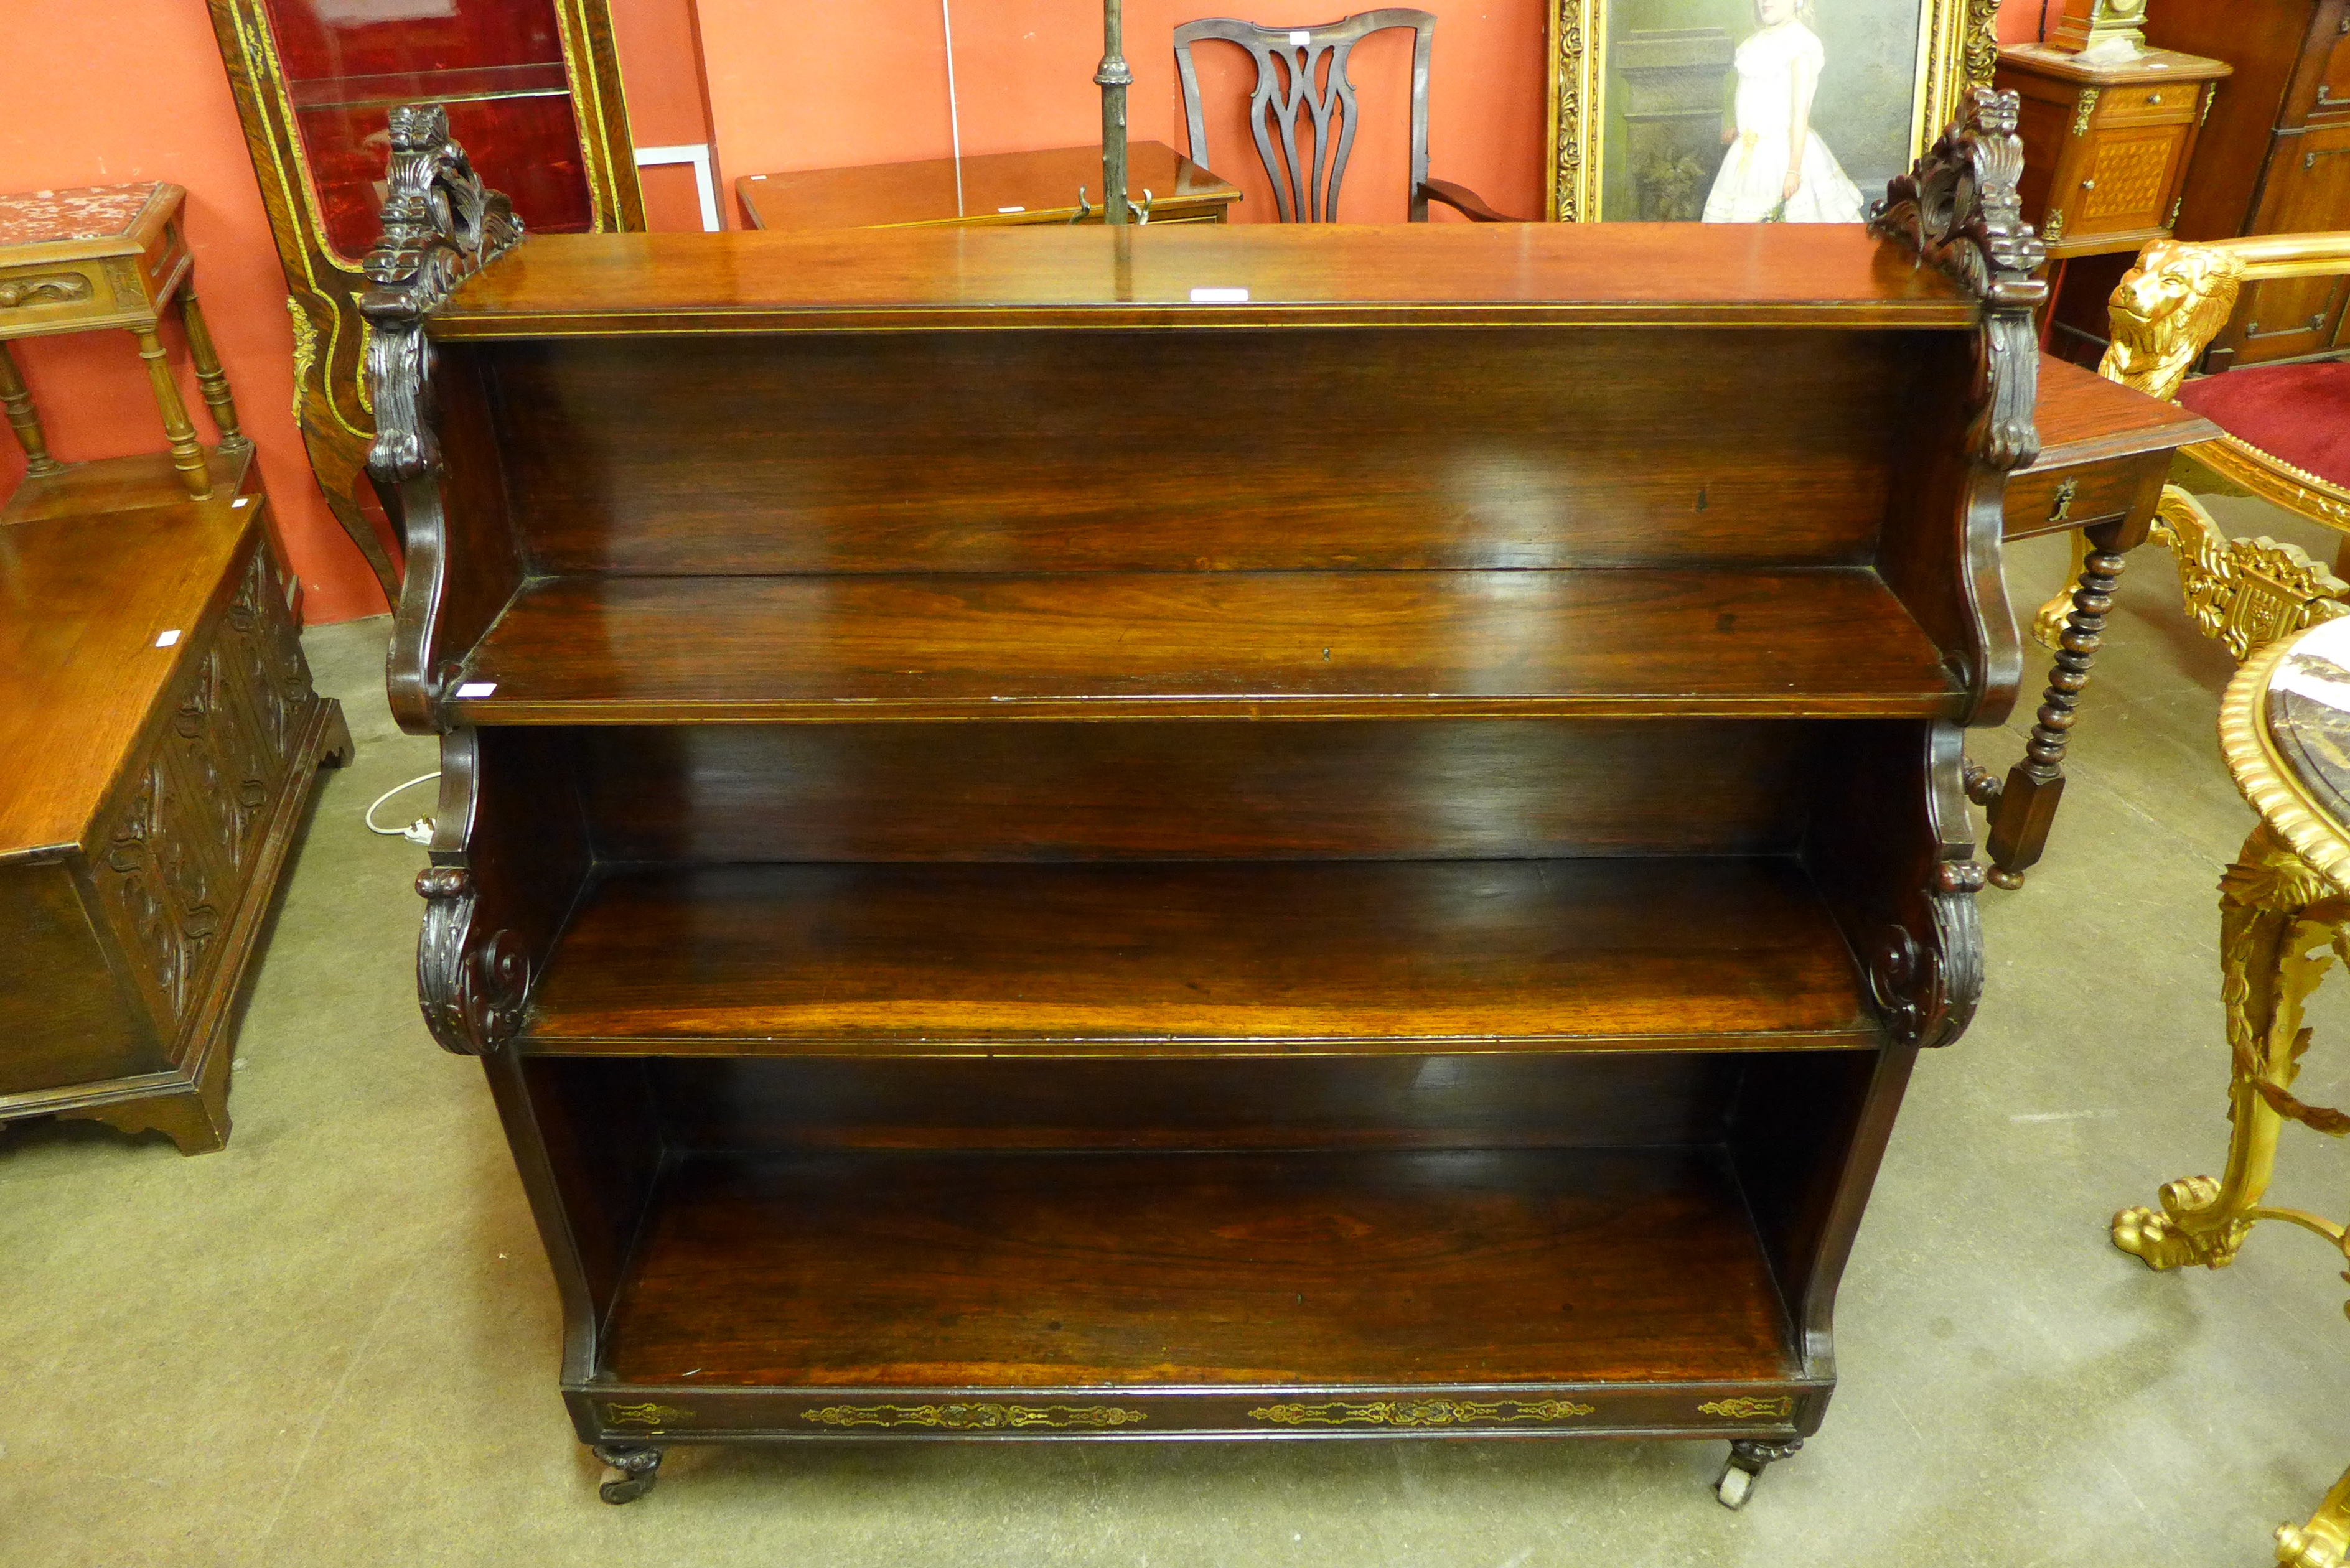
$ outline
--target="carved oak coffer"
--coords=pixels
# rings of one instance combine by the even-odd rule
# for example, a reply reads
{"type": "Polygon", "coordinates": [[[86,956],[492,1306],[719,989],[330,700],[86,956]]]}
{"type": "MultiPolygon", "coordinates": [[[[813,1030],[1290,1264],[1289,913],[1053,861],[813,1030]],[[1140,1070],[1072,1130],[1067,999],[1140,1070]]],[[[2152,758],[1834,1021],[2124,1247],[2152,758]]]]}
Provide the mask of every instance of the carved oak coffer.
{"type": "Polygon", "coordinates": [[[443,748],[418,974],[427,1024],[445,1049],[482,1059],[565,1302],[561,1387],[627,1501],[676,1442],[1669,1435],[1730,1439],[1724,1501],[1819,1427],[1834,1381],[1834,1296],[1914,1061],[1962,1032],[1982,980],[1960,734],[2009,711],[2021,663],[1997,561],[2005,475],[2033,459],[2035,242],[2015,217],[2014,100],[1984,97],[1891,196],[1876,237],[1856,225],[1283,225],[525,238],[429,109],[397,113],[386,239],[369,258],[376,475],[411,558],[388,673],[395,716],[443,748]]]}
{"type": "Polygon", "coordinates": [[[338,703],[315,693],[266,533],[267,501],[250,454],[224,454],[231,472],[208,500],[119,506],[158,463],[136,459],[78,465],[63,478],[28,484],[0,517],[0,1121],[47,1114],[101,1120],[125,1131],[162,1130],[189,1154],[223,1147],[236,1008],[323,761],[345,760],[350,745],[338,703]],[[119,510],[77,510],[79,497],[109,489],[119,510]]]}

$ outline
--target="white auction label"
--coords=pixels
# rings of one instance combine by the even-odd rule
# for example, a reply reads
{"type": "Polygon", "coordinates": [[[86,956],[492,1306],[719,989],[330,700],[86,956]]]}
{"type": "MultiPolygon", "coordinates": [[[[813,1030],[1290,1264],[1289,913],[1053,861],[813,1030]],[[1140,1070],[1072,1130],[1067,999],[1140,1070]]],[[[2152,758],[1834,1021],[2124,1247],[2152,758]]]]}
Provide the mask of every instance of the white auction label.
{"type": "Polygon", "coordinates": [[[459,699],[486,698],[492,695],[497,687],[495,682],[484,681],[464,682],[456,688],[455,696],[459,699]]]}
{"type": "Polygon", "coordinates": [[[179,629],[167,629],[158,633],[153,645],[160,649],[174,646],[182,635],[179,629]]]}
{"type": "Polygon", "coordinates": [[[1194,303],[1245,303],[1251,298],[1247,287],[1194,287],[1189,290],[1189,299],[1194,303]]]}

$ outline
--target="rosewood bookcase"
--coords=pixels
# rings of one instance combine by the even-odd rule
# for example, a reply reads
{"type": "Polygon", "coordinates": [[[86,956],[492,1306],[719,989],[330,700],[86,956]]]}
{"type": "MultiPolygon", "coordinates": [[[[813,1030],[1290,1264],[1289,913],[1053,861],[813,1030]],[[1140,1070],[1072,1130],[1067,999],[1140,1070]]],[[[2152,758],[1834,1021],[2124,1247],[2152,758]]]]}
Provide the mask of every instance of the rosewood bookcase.
{"type": "Polygon", "coordinates": [[[390,673],[400,721],[442,738],[445,769],[419,967],[427,1021],[444,1046],[483,1058],[566,1303],[563,1386],[577,1429],[639,1496],[671,1443],[832,1439],[1596,1435],[1730,1438],[1725,1501],[1819,1426],[1834,1383],[1834,1295],[1915,1055],[1964,1027],[1981,976],[1960,734],[2010,708],[2021,659],[1996,559],[2005,472],[2032,459],[2033,241],[2014,219],[2012,102],[1983,95],[1867,233],[1777,225],[1286,227],[540,237],[521,244],[428,109],[396,116],[392,211],[370,267],[377,476],[413,545],[390,673]]]}

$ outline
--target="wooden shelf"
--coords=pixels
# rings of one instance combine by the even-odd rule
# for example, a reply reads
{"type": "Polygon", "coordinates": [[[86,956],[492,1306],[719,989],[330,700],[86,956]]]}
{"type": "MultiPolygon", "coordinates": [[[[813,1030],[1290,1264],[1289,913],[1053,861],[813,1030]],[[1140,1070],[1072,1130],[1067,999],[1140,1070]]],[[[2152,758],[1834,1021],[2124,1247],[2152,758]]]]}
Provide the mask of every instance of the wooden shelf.
{"type": "MultiPolygon", "coordinates": [[[[438,340],[816,329],[1528,327],[1597,325],[1868,327],[1972,329],[1981,309],[1954,280],[1852,225],[1592,225],[1583,232],[1544,223],[1349,225],[1154,225],[1122,236],[1099,225],[1009,231],[924,229],[731,234],[716,244],[699,234],[534,234],[440,305],[428,328],[438,340]]],[[[1745,394],[1692,384],[1691,405],[1745,394]]]]}
{"type": "Polygon", "coordinates": [[[549,961],[519,1048],[542,1054],[1247,1055],[1483,1050],[1744,1050],[1875,1047],[1882,1035],[1846,941],[1798,862],[1779,858],[1661,857],[1531,860],[744,865],[617,872],[596,883],[549,961]]]}
{"type": "Polygon", "coordinates": [[[1798,1375],[1778,1296],[1739,1188],[1720,1152],[1704,1147],[1593,1150],[1018,1155],[897,1153],[692,1157],[669,1173],[648,1220],[612,1318],[604,1371],[626,1384],[702,1387],[1116,1389],[1266,1384],[1405,1386],[1787,1379],[1798,1375]]]}
{"type": "Polygon", "coordinates": [[[1640,715],[1941,716],[1952,712],[1963,691],[1934,645],[1875,573],[1856,567],[1801,570],[1421,571],[536,578],[525,585],[466,663],[464,680],[488,690],[447,704],[459,723],[797,722],[1051,718],[1640,715]]]}

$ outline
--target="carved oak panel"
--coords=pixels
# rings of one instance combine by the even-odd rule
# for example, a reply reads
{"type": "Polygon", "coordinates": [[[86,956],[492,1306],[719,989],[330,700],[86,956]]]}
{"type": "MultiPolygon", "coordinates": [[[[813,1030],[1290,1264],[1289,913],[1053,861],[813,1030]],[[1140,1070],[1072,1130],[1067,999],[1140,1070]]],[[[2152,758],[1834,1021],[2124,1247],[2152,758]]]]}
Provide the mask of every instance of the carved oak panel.
{"type": "Polygon", "coordinates": [[[269,551],[255,549],[227,612],[223,640],[234,687],[244,706],[272,781],[287,762],[291,743],[310,704],[317,701],[309,672],[284,601],[282,584],[269,551]]]}
{"type": "Polygon", "coordinates": [[[207,819],[212,807],[199,786],[184,778],[168,747],[145,761],[112,819],[99,832],[92,870],[120,940],[154,1016],[172,1029],[182,1023],[208,969],[215,942],[233,910],[234,883],[225,879],[205,841],[218,831],[207,819]]]}
{"type": "Polygon", "coordinates": [[[224,638],[203,651],[174,711],[170,733],[182,772],[210,807],[203,815],[213,855],[229,870],[242,877],[257,847],[275,780],[283,772],[277,758],[271,756],[256,733],[245,704],[235,699],[232,639],[224,638]]]}

